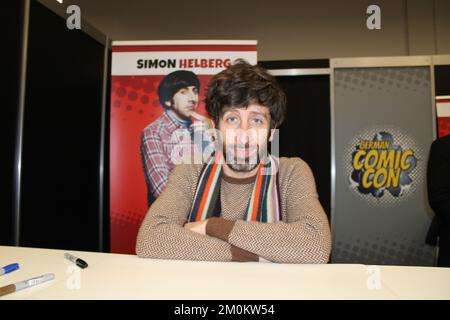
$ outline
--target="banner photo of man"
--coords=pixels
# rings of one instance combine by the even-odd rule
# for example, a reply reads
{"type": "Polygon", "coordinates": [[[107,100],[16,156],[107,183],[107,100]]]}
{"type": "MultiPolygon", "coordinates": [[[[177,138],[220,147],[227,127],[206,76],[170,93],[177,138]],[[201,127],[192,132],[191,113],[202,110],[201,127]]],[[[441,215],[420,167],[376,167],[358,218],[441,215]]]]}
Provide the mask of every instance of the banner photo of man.
{"type": "Polygon", "coordinates": [[[252,64],[257,64],[256,41],[209,41],[116,41],[112,43],[110,139],[110,224],[111,252],[134,254],[136,237],[140,225],[149,207],[164,189],[170,174],[174,167],[188,158],[192,161],[201,161],[210,151],[212,137],[205,134],[211,127],[211,122],[207,117],[204,104],[204,93],[211,77],[224,69],[238,59],[243,59],[252,64]]]}

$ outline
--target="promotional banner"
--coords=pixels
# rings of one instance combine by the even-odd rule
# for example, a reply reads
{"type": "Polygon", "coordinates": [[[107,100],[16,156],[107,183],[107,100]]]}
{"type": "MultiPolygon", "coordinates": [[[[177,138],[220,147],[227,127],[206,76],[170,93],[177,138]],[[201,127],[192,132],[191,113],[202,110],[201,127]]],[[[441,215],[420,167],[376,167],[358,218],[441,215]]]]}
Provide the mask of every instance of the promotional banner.
{"type": "Polygon", "coordinates": [[[228,41],[117,41],[112,44],[111,114],[110,121],[110,222],[111,252],[134,254],[137,232],[149,206],[163,190],[171,171],[176,164],[173,155],[175,145],[183,140],[183,136],[176,135],[178,129],[192,130],[192,124],[197,121],[207,121],[204,103],[204,95],[210,78],[231,64],[237,59],[243,59],[252,64],[257,64],[256,41],[228,41]]]}
{"type": "Polygon", "coordinates": [[[436,106],[438,121],[438,137],[443,137],[449,134],[450,134],[450,96],[437,96],[436,99],[436,106]]]}
{"type": "Polygon", "coordinates": [[[425,244],[426,235],[432,218],[432,212],[428,205],[426,194],[426,168],[429,148],[433,139],[433,122],[430,71],[428,66],[398,67],[343,68],[335,69],[335,120],[334,125],[335,147],[335,176],[334,209],[332,213],[333,231],[333,244],[332,261],[336,263],[390,264],[397,265],[433,265],[435,248],[425,244]]]}

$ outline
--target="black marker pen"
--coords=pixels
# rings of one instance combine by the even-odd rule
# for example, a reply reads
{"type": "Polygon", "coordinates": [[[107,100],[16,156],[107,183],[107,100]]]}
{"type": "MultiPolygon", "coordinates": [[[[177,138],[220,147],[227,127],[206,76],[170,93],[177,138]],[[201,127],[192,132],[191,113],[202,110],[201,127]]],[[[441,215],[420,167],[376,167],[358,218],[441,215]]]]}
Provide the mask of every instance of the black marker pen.
{"type": "Polygon", "coordinates": [[[65,258],[74,263],[79,267],[83,269],[89,266],[88,265],[84,260],[83,260],[72,255],[68,253],[65,253],[65,258]]]}

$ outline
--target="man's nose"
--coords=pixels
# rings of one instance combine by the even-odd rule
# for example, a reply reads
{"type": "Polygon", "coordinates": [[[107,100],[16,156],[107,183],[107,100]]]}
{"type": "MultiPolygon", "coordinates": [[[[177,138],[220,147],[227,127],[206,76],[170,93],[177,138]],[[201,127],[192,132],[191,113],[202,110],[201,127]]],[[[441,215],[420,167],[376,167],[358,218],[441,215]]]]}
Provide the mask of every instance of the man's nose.
{"type": "Polygon", "coordinates": [[[250,139],[249,135],[248,126],[245,124],[244,124],[240,126],[239,134],[238,136],[238,140],[239,144],[245,144],[249,143],[250,139]]]}
{"type": "Polygon", "coordinates": [[[188,96],[189,100],[197,101],[198,97],[198,96],[193,90],[189,90],[188,92],[188,96]]]}

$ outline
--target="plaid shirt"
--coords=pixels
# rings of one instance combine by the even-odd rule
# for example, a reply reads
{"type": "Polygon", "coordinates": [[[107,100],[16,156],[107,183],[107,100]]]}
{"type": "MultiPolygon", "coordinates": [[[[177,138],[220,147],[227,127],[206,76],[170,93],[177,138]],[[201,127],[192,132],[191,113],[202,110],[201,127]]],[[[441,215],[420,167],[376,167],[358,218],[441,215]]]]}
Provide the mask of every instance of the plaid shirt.
{"type": "Polygon", "coordinates": [[[188,128],[190,123],[183,123],[177,119],[170,111],[165,111],[160,117],[146,127],[143,131],[141,138],[141,144],[140,148],[146,182],[149,190],[156,199],[164,189],[168,180],[170,173],[175,166],[171,158],[174,146],[182,142],[182,135],[173,134],[176,130],[188,128]]]}

